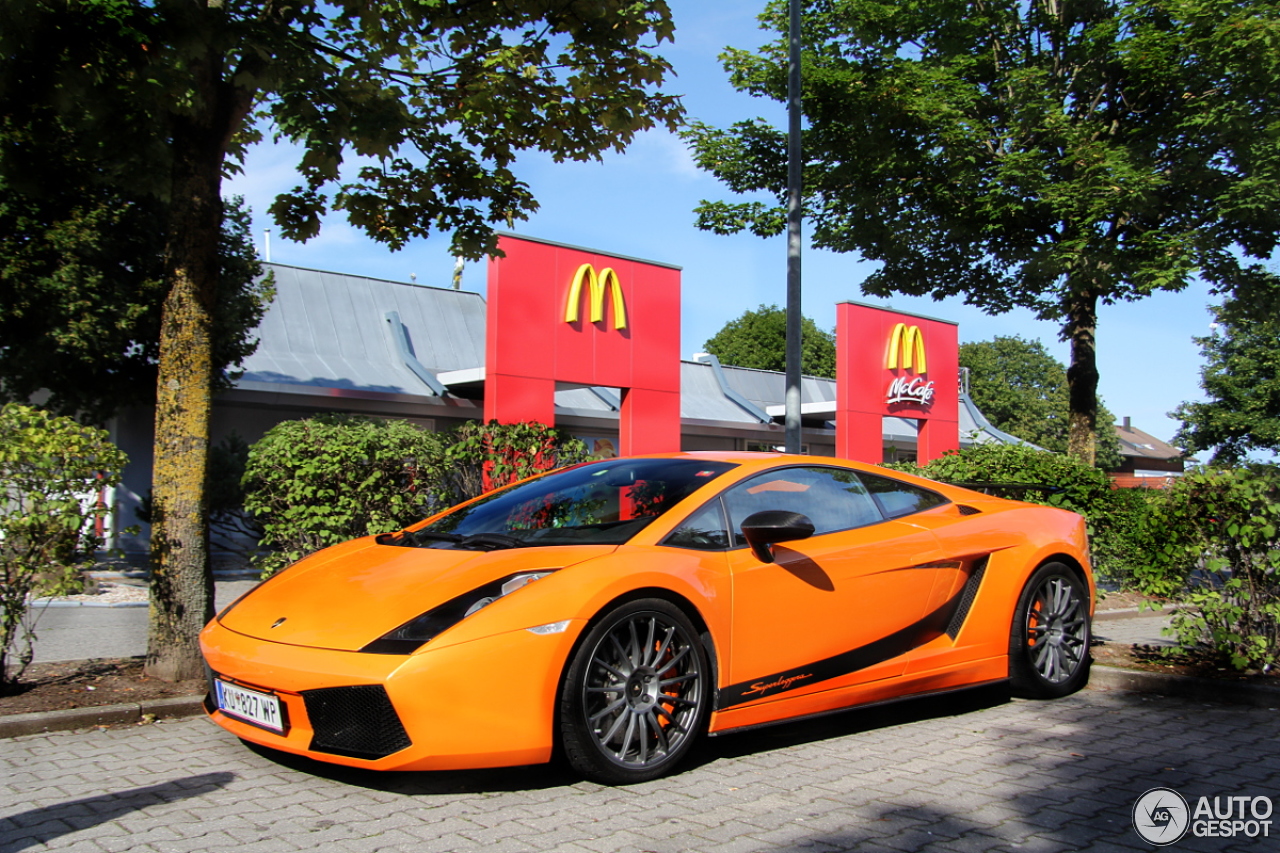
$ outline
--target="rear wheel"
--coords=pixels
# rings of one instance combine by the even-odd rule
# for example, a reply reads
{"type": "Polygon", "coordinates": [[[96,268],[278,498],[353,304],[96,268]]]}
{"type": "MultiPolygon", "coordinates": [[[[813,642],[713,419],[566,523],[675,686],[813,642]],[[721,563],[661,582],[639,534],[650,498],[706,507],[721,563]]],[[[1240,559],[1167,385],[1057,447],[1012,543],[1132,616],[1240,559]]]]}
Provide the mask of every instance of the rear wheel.
{"type": "Polygon", "coordinates": [[[704,726],[710,698],[709,666],[697,630],[679,608],[659,598],[628,602],[611,611],[588,632],[567,669],[560,702],[560,730],[565,756],[573,768],[589,779],[608,784],[627,784],[649,780],[668,773],[687,753],[704,726]]]}
{"type": "Polygon", "coordinates": [[[1077,574],[1064,564],[1052,562],[1040,567],[1029,579],[1019,599],[1012,623],[1009,652],[1011,685],[1015,695],[1030,698],[1058,698],[1077,691],[1087,682],[1089,665],[1090,623],[1087,587],[1077,574]]]}

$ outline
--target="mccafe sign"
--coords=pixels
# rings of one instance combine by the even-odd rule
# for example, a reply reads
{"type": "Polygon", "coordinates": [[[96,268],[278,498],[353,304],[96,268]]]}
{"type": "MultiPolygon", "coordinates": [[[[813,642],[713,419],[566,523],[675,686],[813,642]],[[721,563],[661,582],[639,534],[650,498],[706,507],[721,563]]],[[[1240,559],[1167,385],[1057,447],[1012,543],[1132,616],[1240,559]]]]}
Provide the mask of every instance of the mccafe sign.
{"type": "MultiPolygon", "coordinates": [[[[907,423],[893,425],[896,436],[902,426],[909,432],[914,425],[916,461],[925,462],[959,448],[958,328],[954,322],[896,311],[886,307],[846,301],[837,304],[837,383],[836,456],[873,463],[885,462],[885,418],[898,418],[907,423]]],[[[895,446],[894,453],[905,448],[895,446]]]]}
{"type": "Polygon", "coordinates": [[[893,328],[889,337],[885,368],[895,373],[887,389],[886,404],[907,404],[926,408],[931,405],[934,395],[935,383],[926,378],[928,368],[924,335],[919,326],[899,322],[893,328]]]}

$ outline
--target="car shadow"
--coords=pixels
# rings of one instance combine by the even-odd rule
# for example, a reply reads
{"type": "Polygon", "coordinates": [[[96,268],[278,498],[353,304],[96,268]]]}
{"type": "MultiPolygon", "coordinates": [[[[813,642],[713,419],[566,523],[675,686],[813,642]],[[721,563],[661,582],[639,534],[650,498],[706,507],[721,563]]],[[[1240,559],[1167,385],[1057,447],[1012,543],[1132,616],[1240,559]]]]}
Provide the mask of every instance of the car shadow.
{"type": "Polygon", "coordinates": [[[429,771],[378,771],[333,764],[275,750],[245,741],[247,747],[260,756],[282,767],[354,787],[410,795],[433,795],[506,792],[549,789],[568,786],[582,781],[580,777],[558,762],[548,764],[469,770],[429,771]]]}
{"type": "Polygon", "coordinates": [[[1011,699],[1008,682],[1000,682],[947,693],[893,700],[879,704],[835,711],[825,714],[702,739],[682,765],[682,769],[692,769],[721,759],[736,758],[925,720],[956,716],[1006,703],[1011,699]]]}
{"type": "MultiPolygon", "coordinates": [[[[917,721],[964,714],[1010,701],[1008,686],[1004,683],[980,686],[946,694],[903,699],[879,705],[838,711],[825,715],[714,737],[702,737],[675,772],[685,772],[722,759],[735,758],[917,721]]],[[[475,770],[425,771],[377,771],[332,764],[246,742],[246,746],[261,757],[286,768],[355,787],[416,796],[544,790],[588,783],[558,759],[548,764],[475,770]]]]}

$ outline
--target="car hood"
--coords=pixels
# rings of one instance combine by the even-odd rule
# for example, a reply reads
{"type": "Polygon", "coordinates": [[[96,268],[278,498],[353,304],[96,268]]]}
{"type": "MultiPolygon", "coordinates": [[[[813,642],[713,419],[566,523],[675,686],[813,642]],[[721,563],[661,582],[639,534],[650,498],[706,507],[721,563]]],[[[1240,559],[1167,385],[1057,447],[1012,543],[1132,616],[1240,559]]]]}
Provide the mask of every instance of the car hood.
{"type": "Polygon", "coordinates": [[[565,546],[482,551],[378,545],[370,538],[330,548],[308,557],[245,596],[217,617],[222,626],[244,635],[290,645],[354,651],[434,607],[492,581],[517,573],[562,568],[609,553],[617,546],[565,546]]]}

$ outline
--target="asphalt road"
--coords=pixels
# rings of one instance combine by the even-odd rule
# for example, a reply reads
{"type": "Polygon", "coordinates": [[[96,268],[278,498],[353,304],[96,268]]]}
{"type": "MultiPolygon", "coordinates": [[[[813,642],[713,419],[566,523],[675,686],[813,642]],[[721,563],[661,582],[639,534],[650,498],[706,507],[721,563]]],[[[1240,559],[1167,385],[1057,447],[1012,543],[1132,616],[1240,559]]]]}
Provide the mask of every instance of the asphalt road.
{"type": "MultiPolygon", "coordinates": [[[[139,656],[146,654],[148,611],[147,606],[114,607],[75,606],[45,608],[39,614],[35,625],[34,661],[39,662],[139,656]]],[[[216,609],[226,606],[241,594],[256,585],[256,581],[221,581],[216,584],[216,609]]]]}
{"type": "MultiPolygon", "coordinates": [[[[855,712],[701,742],[682,774],[623,789],[586,783],[551,767],[444,773],[376,773],[348,770],[253,750],[201,718],[122,728],[25,736],[0,743],[0,853],[41,850],[148,853],[284,853],[297,850],[426,853],[613,853],[755,853],[759,851],[927,851],[931,853],[1101,851],[1150,851],[1130,823],[1134,803],[1153,787],[1174,788],[1195,808],[1199,797],[1245,797],[1260,809],[1280,798],[1280,749],[1276,711],[1092,689],[1053,703],[1010,701],[990,689],[855,712]]],[[[1275,851],[1280,818],[1277,808],[1268,835],[1183,838],[1170,851],[1275,851]]]]}

